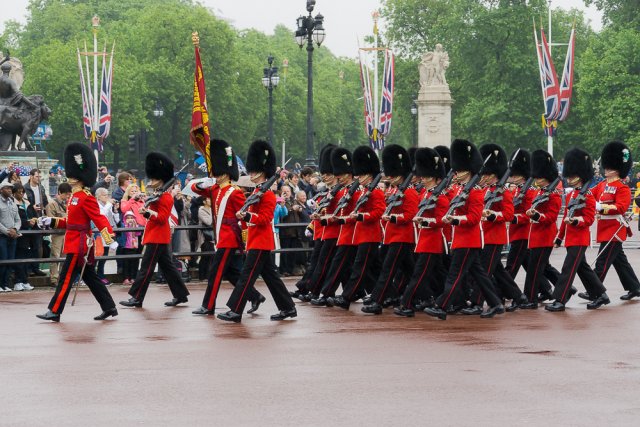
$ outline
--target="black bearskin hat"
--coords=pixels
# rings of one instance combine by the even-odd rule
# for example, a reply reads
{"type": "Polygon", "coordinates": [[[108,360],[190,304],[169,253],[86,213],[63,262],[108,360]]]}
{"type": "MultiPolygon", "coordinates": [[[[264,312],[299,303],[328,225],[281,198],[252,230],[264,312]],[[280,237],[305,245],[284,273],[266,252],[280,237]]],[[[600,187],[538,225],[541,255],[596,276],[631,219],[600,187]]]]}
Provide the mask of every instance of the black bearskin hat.
{"type": "Polygon", "coordinates": [[[415,172],[417,176],[422,177],[445,178],[445,167],[441,157],[435,149],[425,147],[417,149],[415,156],[415,172]]]}
{"type": "Polygon", "coordinates": [[[601,165],[603,169],[617,170],[621,178],[625,178],[629,173],[633,165],[633,161],[631,153],[627,145],[622,142],[616,141],[612,141],[605,145],[601,154],[601,165]]]}
{"type": "Polygon", "coordinates": [[[331,162],[334,175],[353,174],[353,167],[352,156],[350,151],[341,147],[337,147],[332,150],[331,155],[331,162]]]}
{"type": "Polygon", "coordinates": [[[268,142],[261,140],[256,140],[251,145],[248,152],[246,166],[247,172],[260,172],[264,173],[265,177],[269,178],[276,174],[276,157],[274,149],[268,142]]]}
{"type": "Polygon", "coordinates": [[[84,186],[91,187],[96,183],[97,173],[97,162],[93,151],[88,145],[80,143],[71,143],[64,148],[64,165],[67,177],[76,179],[82,182],[84,186]]]}
{"type": "Polygon", "coordinates": [[[412,146],[407,150],[409,157],[412,171],[415,167],[415,158],[416,152],[418,148],[412,146]]]}
{"type": "Polygon", "coordinates": [[[593,162],[591,156],[584,150],[577,148],[573,148],[567,152],[564,157],[563,168],[563,177],[566,178],[578,176],[584,184],[592,179],[594,174],[593,162]]]}
{"type": "Polygon", "coordinates": [[[162,181],[165,183],[171,180],[174,176],[174,165],[170,158],[163,154],[158,152],[151,152],[147,154],[145,161],[145,172],[148,179],[157,179],[162,181]]]}
{"type": "Polygon", "coordinates": [[[531,176],[531,155],[528,150],[523,149],[519,149],[514,152],[511,157],[512,161],[511,170],[511,176],[521,176],[527,179],[531,176]]]}
{"type": "Polygon", "coordinates": [[[478,173],[482,167],[484,161],[475,145],[470,141],[459,139],[455,139],[451,145],[451,167],[455,172],[464,171],[468,171],[474,174],[478,173]]]}
{"type": "Polygon", "coordinates": [[[380,164],[379,159],[375,151],[369,146],[364,145],[358,147],[354,150],[352,155],[353,165],[353,172],[355,176],[371,175],[376,177],[380,172],[380,164]]]}
{"type": "Polygon", "coordinates": [[[319,168],[320,174],[333,174],[333,170],[331,162],[331,152],[336,146],[332,144],[327,144],[321,149],[319,157],[319,168]]]}
{"type": "Polygon", "coordinates": [[[531,156],[531,176],[535,178],[544,178],[551,182],[555,180],[558,176],[558,170],[556,161],[546,150],[535,150],[531,156]]]}
{"type": "Polygon", "coordinates": [[[479,149],[482,158],[485,159],[489,157],[485,165],[484,164],[483,174],[488,175],[495,174],[500,179],[505,173],[508,167],[508,162],[506,153],[504,149],[496,144],[489,143],[482,145],[479,149]]]}
{"type": "Polygon", "coordinates": [[[210,158],[213,176],[217,177],[225,174],[229,176],[231,180],[236,181],[239,179],[239,172],[236,155],[231,146],[226,141],[218,139],[211,139],[210,146],[210,158]]]}
{"type": "Polygon", "coordinates": [[[439,145],[439,146],[434,147],[434,149],[440,156],[444,164],[445,170],[445,174],[448,174],[451,168],[451,153],[449,147],[443,145],[439,145]]]}
{"type": "Polygon", "coordinates": [[[396,144],[392,144],[387,146],[383,149],[382,156],[382,162],[385,176],[390,177],[394,177],[401,176],[406,178],[411,171],[411,166],[409,156],[407,150],[401,146],[396,144]]]}

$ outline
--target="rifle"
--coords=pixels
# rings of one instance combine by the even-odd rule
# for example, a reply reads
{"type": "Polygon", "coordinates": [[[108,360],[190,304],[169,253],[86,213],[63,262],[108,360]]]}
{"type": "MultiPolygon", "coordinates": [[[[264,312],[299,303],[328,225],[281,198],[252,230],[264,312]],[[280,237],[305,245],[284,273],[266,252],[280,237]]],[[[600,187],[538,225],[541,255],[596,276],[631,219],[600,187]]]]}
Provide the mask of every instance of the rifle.
{"type": "Polygon", "coordinates": [[[162,195],[165,192],[175,185],[177,180],[177,176],[190,164],[187,161],[183,166],[170,180],[163,184],[163,186],[159,188],[154,190],[153,194],[146,199],[144,206],[146,208],[152,203],[158,200],[162,195]]]}
{"type": "Polygon", "coordinates": [[[537,195],[533,201],[530,209],[536,209],[540,205],[545,202],[549,200],[550,194],[554,191],[561,180],[559,176],[547,186],[543,188],[542,192],[537,195]]]}
{"type": "Polygon", "coordinates": [[[350,185],[347,192],[341,197],[333,213],[333,216],[336,216],[340,210],[346,207],[359,187],[359,180],[355,179],[350,185]]]}
{"type": "Polygon", "coordinates": [[[316,210],[314,211],[313,215],[321,215],[322,211],[328,207],[330,203],[335,197],[336,195],[343,187],[341,184],[336,184],[327,194],[316,206],[316,210]]]}
{"type": "Polygon", "coordinates": [[[586,204],[586,194],[590,188],[589,184],[593,181],[589,180],[588,182],[584,183],[578,194],[575,198],[571,199],[569,203],[566,208],[567,210],[566,218],[573,218],[574,214],[575,214],[576,210],[583,208],[586,204]]]}
{"type": "Polygon", "coordinates": [[[449,208],[447,212],[444,216],[451,216],[457,208],[464,206],[467,200],[471,190],[475,187],[481,178],[482,173],[483,174],[486,164],[491,157],[490,153],[484,161],[482,166],[479,172],[474,175],[467,183],[462,190],[451,202],[449,208]]]}
{"type": "Polygon", "coordinates": [[[382,177],[382,173],[379,173],[366,188],[366,192],[361,195],[357,202],[353,212],[358,213],[360,208],[367,202],[369,198],[371,193],[376,189],[382,177]]]}
{"type": "Polygon", "coordinates": [[[414,172],[412,171],[398,188],[396,192],[388,197],[386,201],[387,205],[383,216],[389,216],[393,208],[402,205],[405,191],[409,186],[414,175],[414,172]]]}
{"type": "Polygon", "coordinates": [[[520,150],[519,148],[512,158],[509,164],[507,169],[504,174],[498,182],[496,186],[495,190],[487,192],[485,195],[484,202],[485,203],[484,208],[486,210],[490,210],[493,204],[497,203],[503,199],[503,194],[505,190],[505,186],[507,181],[511,174],[511,169],[515,158],[520,150]]]}
{"type": "Polygon", "coordinates": [[[262,197],[271,187],[277,179],[277,175],[274,175],[268,180],[264,182],[258,187],[258,191],[250,195],[246,200],[243,206],[239,212],[246,212],[248,208],[252,205],[256,204],[260,201],[262,197]]]}
{"type": "Polygon", "coordinates": [[[533,177],[529,177],[525,182],[522,187],[520,193],[513,198],[513,203],[514,207],[516,207],[520,205],[524,200],[527,191],[531,186],[534,180],[534,178],[533,177]]]}
{"type": "Polygon", "coordinates": [[[424,213],[428,210],[435,208],[437,200],[442,193],[450,184],[452,180],[455,172],[451,169],[447,175],[433,190],[430,196],[426,198],[422,199],[418,207],[418,211],[415,217],[420,219],[424,213]]]}

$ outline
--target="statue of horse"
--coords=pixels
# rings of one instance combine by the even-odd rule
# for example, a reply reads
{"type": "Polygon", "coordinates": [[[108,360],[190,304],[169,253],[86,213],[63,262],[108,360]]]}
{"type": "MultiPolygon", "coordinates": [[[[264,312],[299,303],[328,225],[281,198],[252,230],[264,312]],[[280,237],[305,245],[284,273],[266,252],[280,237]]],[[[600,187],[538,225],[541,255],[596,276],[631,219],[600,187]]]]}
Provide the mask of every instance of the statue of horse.
{"type": "Polygon", "coordinates": [[[49,118],[51,114],[51,110],[44,102],[43,96],[39,95],[33,95],[26,97],[36,108],[30,106],[23,102],[16,106],[0,105],[0,151],[7,151],[11,146],[13,150],[19,150],[23,143],[26,151],[34,151],[34,147],[30,143],[29,138],[37,129],[40,122],[49,118]],[[15,142],[16,135],[19,136],[18,143],[15,142]]]}

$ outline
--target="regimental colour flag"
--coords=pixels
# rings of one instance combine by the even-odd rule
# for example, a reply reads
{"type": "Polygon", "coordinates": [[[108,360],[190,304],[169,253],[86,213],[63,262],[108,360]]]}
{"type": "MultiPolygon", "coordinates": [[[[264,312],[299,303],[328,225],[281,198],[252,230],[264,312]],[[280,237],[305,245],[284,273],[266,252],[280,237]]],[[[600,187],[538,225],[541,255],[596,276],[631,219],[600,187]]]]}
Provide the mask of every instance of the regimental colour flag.
{"type": "MultiPolygon", "coordinates": [[[[206,162],[209,175],[211,174],[210,153],[210,126],[206,95],[204,76],[198,46],[196,43],[195,48],[195,67],[194,86],[192,116],[192,121],[190,133],[190,139],[191,143],[195,148],[203,153],[206,162]]],[[[193,37],[197,39],[197,32],[193,37]]]]}
{"type": "Polygon", "coordinates": [[[574,75],[574,58],[575,36],[575,28],[572,28],[562,76],[559,93],[559,104],[560,110],[557,119],[560,121],[564,121],[567,117],[569,113],[571,100],[574,75]]]}

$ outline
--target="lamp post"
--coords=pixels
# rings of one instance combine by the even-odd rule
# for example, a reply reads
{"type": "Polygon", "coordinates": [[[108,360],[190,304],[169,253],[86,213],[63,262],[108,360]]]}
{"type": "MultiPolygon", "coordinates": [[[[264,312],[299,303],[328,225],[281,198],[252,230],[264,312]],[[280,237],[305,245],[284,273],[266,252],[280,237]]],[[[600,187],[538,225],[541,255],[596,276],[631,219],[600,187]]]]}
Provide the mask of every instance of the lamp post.
{"type": "Polygon", "coordinates": [[[164,115],[164,111],[159,101],[156,101],[156,105],[153,111],[153,114],[156,118],[156,149],[159,149],[160,141],[160,118],[164,115]]]}
{"type": "Polygon", "coordinates": [[[307,0],[306,5],[308,16],[299,16],[297,19],[297,29],[295,33],[295,39],[301,49],[304,45],[306,40],[306,48],[308,55],[308,79],[307,102],[307,118],[306,157],[305,166],[315,167],[315,163],[313,143],[313,91],[312,68],[313,63],[312,56],[314,48],[313,44],[314,40],[319,48],[326,36],[323,24],[324,17],[320,14],[316,14],[315,18],[311,15],[317,0],[307,0]]]}
{"type": "Polygon", "coordinates": [[[269,66],[264,68],[263,73],[262,84],[268,91],[268,142],[273,146],[273,95],[272,97],[273,89],[279,84],[278,68],[272,66],[274,57],[269,55],[267,59],[269,66]]]}
{"type": "Polygon", "coordinates": [[[413,121],[412,133],[413,141],[413,146],[417,148],[417,131],[416,120],[418,112],[418,109],[416,104],[414,99],[414,101],[412,101],[412,105],[410,110],[412,115],[413,121]]]}

